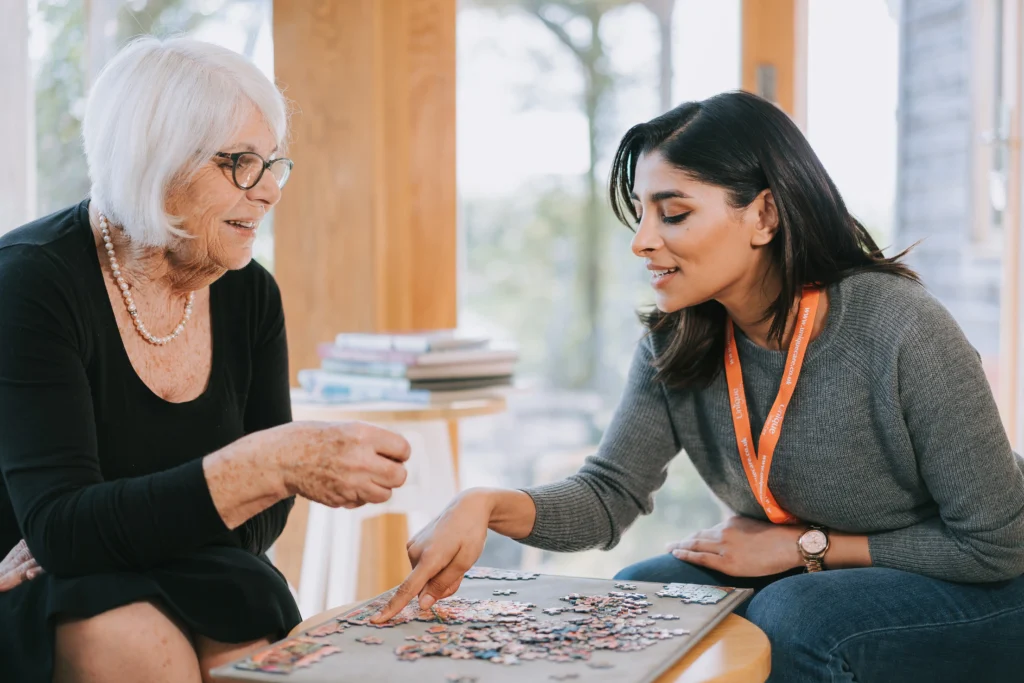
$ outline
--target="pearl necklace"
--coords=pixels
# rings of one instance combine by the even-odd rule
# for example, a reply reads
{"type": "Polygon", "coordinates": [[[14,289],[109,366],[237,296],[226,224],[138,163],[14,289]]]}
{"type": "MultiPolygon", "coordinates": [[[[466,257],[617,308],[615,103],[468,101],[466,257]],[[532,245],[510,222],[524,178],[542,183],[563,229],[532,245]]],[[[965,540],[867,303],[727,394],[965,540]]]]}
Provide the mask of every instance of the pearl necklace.
{"type": "Polygon", "coordinates": [[[144,322],[139,318],[138,311],[133,299],[129,285],[122,276],[119,263],[115,255],[110,235],[108,219],[101,213],[98,218],[103,241],[115,282],[123,297],[125,305],[137,331],[145,340],[154,345],[161,346],[171,342],[181,334],[192,315],[195,291],[188,294],[183,317],[171,334],[163,337],[158,337],[149,332],[144,322]]]}

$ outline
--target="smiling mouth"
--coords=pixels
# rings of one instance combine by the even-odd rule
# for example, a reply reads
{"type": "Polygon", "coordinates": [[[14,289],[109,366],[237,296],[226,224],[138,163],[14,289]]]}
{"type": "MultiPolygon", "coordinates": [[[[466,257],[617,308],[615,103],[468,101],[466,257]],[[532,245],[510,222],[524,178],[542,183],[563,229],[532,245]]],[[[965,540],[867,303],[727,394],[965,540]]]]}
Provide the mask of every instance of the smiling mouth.
{"type": "Polygon", "coordinates": [[[652,277],[654,280],[658,280],[679,271],[678,267],[670,269],[664,270],[651,270],[652,277]]]}
{"type": "Polygon", "coordinates": [[[227,220],[226,223],[234,227],[245,230],[254,230],[258,227],[259,223],[258,221],[239,221],[227,220]]]}

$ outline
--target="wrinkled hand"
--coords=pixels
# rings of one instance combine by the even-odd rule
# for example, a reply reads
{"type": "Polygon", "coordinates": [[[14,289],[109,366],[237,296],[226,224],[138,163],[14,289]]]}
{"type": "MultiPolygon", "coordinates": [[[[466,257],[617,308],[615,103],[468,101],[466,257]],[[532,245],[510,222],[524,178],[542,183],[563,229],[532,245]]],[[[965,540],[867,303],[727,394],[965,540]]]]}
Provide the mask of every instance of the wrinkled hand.
{"type": "Polygon", "coordinates": [[[780,525],[739,516],[735,516],[720,524],[694,534],[683,540],[669,544],[665,550],[680,560],[737,577],[756,577],[778,574],[803,565],[803,560],[797,548],[797,542],[804,529],[798,526],[780,525]]]}
{"type": "Polygon", "coordinates": [[[0,592],[11,590],[22,583],[35,578],[40,575],[43,571],[31,554],[24,540],[22,540],[14,547],[0,563],[0,592]]]}
{"type": "Polygon", "coordinates": [[[460,586],[464,575],[475,563],[483,552],[491,512],[489,499],[485,495],[469,492],[455,498],[437,518],[408,542],[407,547],[413,571],[399,587],[385,608],[372,619],[373,623],[384,623],[402,610],[415,597],[419,596],[419,605],[425,610],[439,600],[455,593],[460,586]]]}
{"type": "Polygon", "coordinates": [[[279,454],[278,460],[286,488],[290,494],[297,494],[330,507],[355,508],[367,503],[383,503],[390,499],[393,489],[403,486],[407,473],[403,463],[410,457],[410,447],[406,439],[395,433],[367,423],[295,422],[283,426],[301,447],[295,451],[279,454]]]}

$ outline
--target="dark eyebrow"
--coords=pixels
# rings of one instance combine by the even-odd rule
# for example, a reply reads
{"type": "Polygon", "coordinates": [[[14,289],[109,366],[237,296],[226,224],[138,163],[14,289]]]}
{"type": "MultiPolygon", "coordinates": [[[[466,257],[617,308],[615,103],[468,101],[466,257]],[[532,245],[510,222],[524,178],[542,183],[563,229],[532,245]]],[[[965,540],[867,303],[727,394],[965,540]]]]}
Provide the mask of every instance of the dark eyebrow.
{"type": "MultiPolygon", "coordinates": [[[[651,200],[657,202],[675,198],[686,199],[692,198],[690,196],[678,191],[661,191],[651,195],[651,200]]],[[[631,191],[630,196],[632,200],[640,201],[639,197],[631,191]]]]}
{"type": "Polygon", "coordinates": [[[682,199],[687,199],[692,197],[682,192],[676,191],[662,191],[653,194],[651,197],[652,201],[657,202],[669,199],[679,198],[682,199]]]}

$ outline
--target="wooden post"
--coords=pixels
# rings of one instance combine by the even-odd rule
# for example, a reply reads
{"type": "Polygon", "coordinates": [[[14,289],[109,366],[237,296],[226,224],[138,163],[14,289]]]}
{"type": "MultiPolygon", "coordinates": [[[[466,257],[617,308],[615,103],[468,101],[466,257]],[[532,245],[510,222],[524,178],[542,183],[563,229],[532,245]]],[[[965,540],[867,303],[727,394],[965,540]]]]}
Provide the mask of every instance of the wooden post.
{"type": "Polygon", "coordinates": [[[276,0],[273,12],[276,76],[295,106],[289,154],[296,163],[293,179],[275,213],[275,274],[281,286],[287,320],[292,370],[317,366],[316,345],[343,331],[381,332],[453,327],[456,323],[455,54],[455,0],[276,0]]]}
{"type": "MultiPolygon", "coordinates": [[[[275,213],[275,274],[282,292],[288,330],[292,373],[319,364],[315,346],[345,331],[393,332],[456,327],[455,48],[456,0],[274,0],[273,19],[276,78],[295,107],[288,155],[295,161],[295,172],[275,213]]],[[[405,518],[388,515],[365,524],[360,595],[372,594],[401,581],[409,567],[406,559],[396,558],[394,548],[404,549],[405,518]]],[[[281,558],[282,571],[297,585],[300,564],[281,558]]]]}
{"type": "Polygon", "coordinates": [[[806,104],[807,0],[742,0],[741,81],[743,90],[757,94],[776,103],[793,118],[802,129],[806,129],[806,104]]]}

